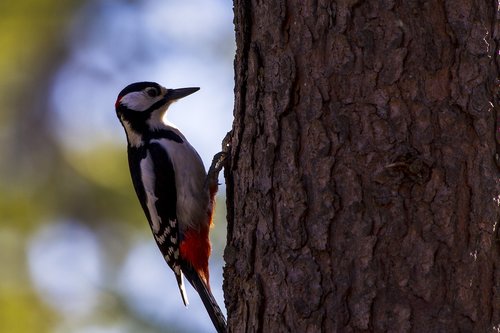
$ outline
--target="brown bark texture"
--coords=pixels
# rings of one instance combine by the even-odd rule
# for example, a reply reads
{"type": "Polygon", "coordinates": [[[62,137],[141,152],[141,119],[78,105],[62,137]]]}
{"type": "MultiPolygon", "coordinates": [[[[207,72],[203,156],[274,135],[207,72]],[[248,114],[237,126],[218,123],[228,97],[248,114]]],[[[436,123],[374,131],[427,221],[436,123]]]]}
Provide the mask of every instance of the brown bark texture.
{"type": "Polygon", "coordinates": [[[237,53],[235,63],[235,121],[228,138],[230,160],[226,175],[229,226],[224,289],[231,332],[500,332],[499,170],[495,162],[498,146],[498,17],[496,1],[420,1],[234,0],[237,53]]]}

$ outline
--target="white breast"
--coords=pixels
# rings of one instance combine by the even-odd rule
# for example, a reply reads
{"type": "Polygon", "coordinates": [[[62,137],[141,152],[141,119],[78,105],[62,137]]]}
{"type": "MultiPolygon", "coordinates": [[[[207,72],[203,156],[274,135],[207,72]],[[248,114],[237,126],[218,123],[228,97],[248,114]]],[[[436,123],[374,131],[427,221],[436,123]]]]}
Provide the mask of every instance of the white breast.
{"type": "Polygon", "coordinates": [[[197,229],[201,223],[207,223],[206,215],[209,202],[209,197],[204,187],[206,172],[202,160],[196,151],[178,131],[175,131],[182,137],[183,142],[179,143],[172,140],[164,139],[156,139],[151,141],[161,145],[167,152],[170,157],[175,173],[176,188],[177,194],[177,217],[181,232],[185,230],[187,227],[197,229]]]}

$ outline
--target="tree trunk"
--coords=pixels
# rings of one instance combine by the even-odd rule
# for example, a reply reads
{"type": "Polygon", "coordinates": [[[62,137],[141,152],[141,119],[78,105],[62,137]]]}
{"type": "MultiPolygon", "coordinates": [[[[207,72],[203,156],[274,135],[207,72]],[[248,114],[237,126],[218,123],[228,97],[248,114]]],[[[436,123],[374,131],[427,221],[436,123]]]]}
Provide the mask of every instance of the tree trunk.
{"type": "Polygon", "coordinates": [[[495,163],[497,122],[498,32],[495,1],[377,1],[279,0],[255,1],[234,0],[237,49],[234,128],[226,140],[230,147],[230,163],[226,171],[229,231],[226,251],[225,294],[231,332],[500,332],[499,188],[499,172],[495,163]]]}

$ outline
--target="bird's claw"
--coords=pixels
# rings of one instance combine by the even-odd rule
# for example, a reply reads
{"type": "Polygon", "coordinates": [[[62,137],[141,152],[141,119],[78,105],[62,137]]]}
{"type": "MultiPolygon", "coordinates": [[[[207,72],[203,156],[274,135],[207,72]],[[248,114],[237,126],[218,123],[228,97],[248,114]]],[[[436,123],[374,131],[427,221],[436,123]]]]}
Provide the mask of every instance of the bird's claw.
{"type": "Polygon", "coordinates": [[[227,152],[222,151],[218,153],[213,157],[211,168],[209,169],[212,169],[218,174],[224,166],[227,158],[228,154],[227,152]]]}
{"type": "Polygon", "coordinates": [[[218,185],[218,177],[221,170],[224,166],[227,159],[228,153],[223,151],[221,151],[214,156],[210,167],[208,172],[206,182],[206,186],[210,188],[218,185]]]}

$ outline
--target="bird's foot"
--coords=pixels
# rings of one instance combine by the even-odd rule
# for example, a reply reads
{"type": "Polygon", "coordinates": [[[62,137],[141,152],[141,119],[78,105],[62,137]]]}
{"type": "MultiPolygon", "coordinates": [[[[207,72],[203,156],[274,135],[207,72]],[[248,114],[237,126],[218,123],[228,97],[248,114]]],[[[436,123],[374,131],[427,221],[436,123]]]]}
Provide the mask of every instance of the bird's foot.
{"type": "Polygon", "coordinates": [[[212,163],[209,169],[205,183],[205,187],[209,189],[211,192],[215,190],[216,192],[218,185],[218,180],[219,174],[221,170],[225,165],[227,159],[228,153],[223,151],[217,153],[213,158],[212,163]]]}

